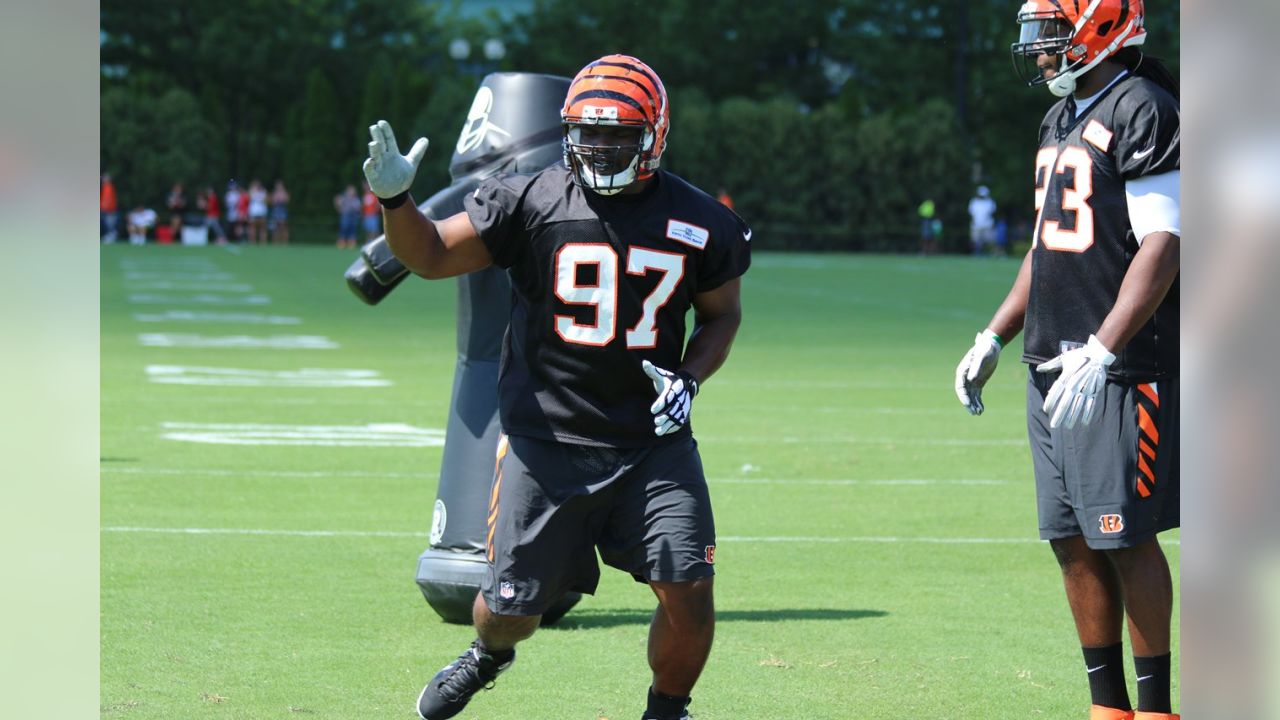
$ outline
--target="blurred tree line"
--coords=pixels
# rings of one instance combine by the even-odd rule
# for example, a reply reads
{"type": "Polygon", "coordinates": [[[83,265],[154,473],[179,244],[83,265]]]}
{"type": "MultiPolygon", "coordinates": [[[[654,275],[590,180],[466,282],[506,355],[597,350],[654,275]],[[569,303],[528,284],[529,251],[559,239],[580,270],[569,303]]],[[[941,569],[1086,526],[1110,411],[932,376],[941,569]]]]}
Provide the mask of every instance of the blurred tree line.
{"type": "MultiPolygon", "coordinates": [[[[125,206],[141,201],[159,207],[173,182],[223,191],[227,180],[283,179],[293,192],[294,225],[324,227],[333,222],[332,197],[347,184],[359,184],[370,124],[381,117],[391,121],[405,150],[419,134],[433,141],[414,188],[419,199],[448,183],[447,161],[478,81],[486,71],[519,70],[572,76],[587,61],[612,51],[637,55],[660,72],[671,99],[672,125],[664,166],[712,192],[726,188],[764,247],[915,250],[918,204],[927,197],[937,202],[949,249],[967,248],[967,202],[978,183],[987,184],[1013,228],[1031,219],[1031,171],[1039,120],[1054,100],[1046,90],[1024,88],[1013,73],[1007,48],[1016,38],[1016,1],[809,0],[803,3],[660,0],[534,0],[531,9],[508,17],[465,12],[464,4],[398,0],[104,0],[101,6],[101,168],[113,174],[125,206]],[[495,37],[506,45],[502,60],[477,60],[482,43],[495,37]],[[462,62],[449,57],[448,44],[459,37],[470,42],[472,55],[462,62]]],[[[1148,49],[1177,71],[1179,5],[1148,2],[1148,49]]]]}

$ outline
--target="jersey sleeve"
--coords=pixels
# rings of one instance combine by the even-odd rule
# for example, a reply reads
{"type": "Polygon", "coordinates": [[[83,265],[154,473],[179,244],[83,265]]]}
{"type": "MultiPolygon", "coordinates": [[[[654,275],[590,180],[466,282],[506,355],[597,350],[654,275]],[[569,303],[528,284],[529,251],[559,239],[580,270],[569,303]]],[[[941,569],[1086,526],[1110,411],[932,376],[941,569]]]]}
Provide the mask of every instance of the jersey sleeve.
{"type": "Polygon", "coordinates": [[[506,269],[515,264],[524,245],[523,236],[519,231],[524,225],[522,217],[525,195],[533,179],[530,175],[500,174],[482,182],[473,193],[463,199],[463,205],[476,231],[498,267],[506,269]]]}
{"type": "Polygon", "coordinates": [[[749,226],[735,213],[726,209],[726,218],[717,225],[718,230],[711,238],[698,272],[698,292],[710,291],[745,273],[750,265],[750,243],[752,232],[749,226]]]}
{"type": "Polygon", "coordinates": [[[1116,161],[1121,175],[1126,181],[1144,176],[1163,174],[1180,169],[1180,115],[1177,101],[1165,92],[1149,92],[1126,103],[1132,109],[1118,125],[1116,152],[1116,161]]]}

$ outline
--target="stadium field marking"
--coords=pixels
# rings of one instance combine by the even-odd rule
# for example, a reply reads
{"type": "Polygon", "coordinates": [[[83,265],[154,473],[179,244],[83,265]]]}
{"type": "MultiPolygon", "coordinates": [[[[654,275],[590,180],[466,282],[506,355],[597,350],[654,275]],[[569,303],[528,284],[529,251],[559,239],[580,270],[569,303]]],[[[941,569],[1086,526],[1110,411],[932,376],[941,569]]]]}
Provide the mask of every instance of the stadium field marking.
{"type": "Polygon", "coordinates": [[[716,435],[698,439],[704,442],[718,443],[785,444],[801,445],[816,444],[855,444],[945,446],[967,447],[972,446],[992,446],[1008,447],[1025,446],[1027,442],[1026,438],[1008,439],[975,439],[920,437],[882,437],[849,435],[845,436],[723,436],[716,435]]]}
{"type": "Polygon", "coordinates": [[[206,336],[195,334],[144,333],[137,336],[141,345],[150,347],[259,349],[336,349],[340,347],[337,343],[323,336],[281,335],[265,337],[255,337],[244,335],[222,336],[206,336]]]}
{"type": "Polygon", "coordinates": [[[224,292],[231,293],[247,293],[253,291],[253,286],[247,283],[209,282],[192,282],[184,281],[176,282],[171,279],[160,281],[151,281],[139,283],[129,283],[129,290],[169,290],[192,291],[224,292]]]}
{"type": "Polygon", "coordinates": [[[196,282],[209,281],[233,281],[237,276],[231,273],[216,271],[194,272],[171,272],[148,270],[141,271],[130,271],[125,273],[124,278],[128,281],[171,281],[176,280],[196,282]]]}
{"type": "MultiPolygon", "coordinates": [[[[331,479],[352,478],[437,479],[439,472],[400,472],[332,471],[237,470],[203,468],[165,468],[119,467],[104,463],[101,467],[101,474],[176,476],[227,477],[257,477],[331,479]]],[[[883,486],[929,486],[944,485],[967,486],[994,486],[1009,485],[1015,482],[991,479],[829,479],[807,478],[786,479],[766,478],[707,478],[710,485],[732,484],[749,485],[786,485],[851,486],[860,485],[883,486]]]]}
{"type": "Polygon", "coordinates": [[[144,271],[177,270],[184,270],[201,269],[213,271],[218,269],[216,263],[204,258],[189,258],[167,257],[169,258],[125,259],[120,261],[119,267],[124,270],[144,271]]]}
{"type": "Polygon", "coordinates": [[[148,365],[145,370],[151,383],[164,384],[239,387],[305,387],[310,388],[387,387],[394,383],[380,376],[377,370],[349,369],[323,369],[309,368],[275,371],[250,369],[164,365],[148,365]]]}
{"type": "Polygon", "coordinates": [[[152,469],[132,467],[114,467],[110,465],[103,465],[99,471],[103,474],[136,475],[222,477],[260,477],[279,478],[324,479],[350,478],[357,479],[380,478],[403,479],[438,479],[439,472],[380,472],[358,471],[303,471],[199,469],[167,468],[152,469]]]}
{"type": "Polygon", "coordinates": [[[266,295],[255,295],[229,296],[207,293],[191,295],[172,295],[137,293],[129,296],[128,301],[134,304],[155,304],[170,305],[193,304],[226,305],[251,305],[258,306],[271,304],[271,297],[266,295]]]}
{"type": "Polygon", "coordinates": [[[269,315],[258,313],[235,313],[205,312],[178,310],[169,310],[162,313],[135,313],[133,316],[136,321],[145,322],[237,323],[244,324],[296,325],[301,323],[301,318],[289,316],[269,315]]]}
{"type": "MultiPolygon", "coordinates": [[[[825,544],[856,544],[860,543],[961,545],[978,544],[1004,545],[1009,544],[1041,544],[1047,542],[1033,537],[1007,538],[868,536],[726,536],[717,536],[717,542],[825,544]]],[[[300,537],[364,537],[427,538],[431,533],[423,531],[298,530],[283,530],[240,528],[169,528],[126,526],[104,526],[102,533],[132,533],[165,534],[269,536],[300,537]]],[[[1180,539],[1166,539],[1161,541],[1162,545],[1180,546],[1180,539]]]]}
{"type": "Polygon", "coordinates": [[[295,425],[164,422],[162,437],[171,440],[206,444],[272,446],[375,447],[438,447],[444,445],[445,433],[444,429],[420,428],[401,423],[374,423],[363,425],[295,425]]]}
{"type": "Polygon", "coordinates": [[[707,483],[713,485],[729,484],[744,485],[807,485],[830,486],[853,486],[857,485],[884,486],[997,486],[1014,484],[1012,481],[989,479],[861,479],[771,478],[708,478],[707,483]]]}

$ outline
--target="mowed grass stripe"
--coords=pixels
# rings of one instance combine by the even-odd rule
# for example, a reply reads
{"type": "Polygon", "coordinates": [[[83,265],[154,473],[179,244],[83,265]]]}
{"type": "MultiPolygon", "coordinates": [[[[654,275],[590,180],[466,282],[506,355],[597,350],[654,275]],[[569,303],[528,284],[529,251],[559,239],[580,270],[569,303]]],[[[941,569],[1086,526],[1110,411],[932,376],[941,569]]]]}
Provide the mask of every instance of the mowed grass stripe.
{"type": "MultiPolygon", "coordinates": [[[[398,423],[424,428],[444,427],[456,359],[455,284],[409,279],[377,308],[352,299],[340,275],[356,256],[326,248],[135,248],[115,245],[102,248],[102,705],[104,717],[409,718],[421,684],[472,640],[472,629],[439,622],[413,583],[417,556],[426,545],[441,458],[439,449],[209,446],[161,439],[163,423],[258,423],[308,426],[398,423]],[[166,282],[172,272],[185,281],[242,283],[271,298],[271,315],[298,319],[288,333],[331,338],[333,350],[144,348],[136,344],[139,332],[271,336],[276,329],[257,318],[199,323],[209,304],[148,305],[148,315],[174,319],[140,322],[128,302],[132,282],[166,282]],[[147,365],[221,367],[285,373],[307,368],[372,370],[395,385],[379,389],[221,388],[150,383],[147,365]]],[[[1034,494],[1023,412],[1027,370],[1015,341],[983,396],[989,412],[971,419],[951,390],[955,364],[1013,281],[1016,262],[941,258],[759,254],[743,285],[745,320],[729,361],[700,394],[693,417],[718,519],[717,640],[692,708],[697,720],[751,720],[801,715],[816,719],[1081,717],[1089,699],[1056,564],[1036,536],[1034,494]]],[[[649,677],[644,648],[653,594],[624,574],[604,569],[598,594],[521,646],[521,662],[461,718],[639,718],[649,677]]],[[[1177,577],[1178,532],[1164,541],[1177,577]]]]}

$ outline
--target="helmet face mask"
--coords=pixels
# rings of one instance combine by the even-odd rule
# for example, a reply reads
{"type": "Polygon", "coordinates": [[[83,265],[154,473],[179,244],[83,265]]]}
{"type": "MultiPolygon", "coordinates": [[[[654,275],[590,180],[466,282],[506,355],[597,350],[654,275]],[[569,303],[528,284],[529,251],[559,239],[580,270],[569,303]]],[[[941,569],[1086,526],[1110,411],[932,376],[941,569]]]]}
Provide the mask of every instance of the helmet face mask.
{"type": "Polygon", "coordinates": [[[652,146],[654,132],[644,124],[607,122],[601,123],[567,122],[564,126],[564,152],[567,163],[576,181],[602,195],[616,195],[637,180],[640,159],[646,149],[652,146]]]}
{"type": "Polygon", "coordinates": [[[1124,47],[1143,44],[1146,36],[1143,26],[1143,0],[1090,0],[1083,8],[1081,2],[1066,3],[1059,0],[1028,0],[1019,10],[1017,18],[1020,28],[1020,38],[1010,48],[1015,68],[1020,78],[1031,87],[1046,85],[1055,96],[1064,97],[1075,91],[1077,79],[1124,47]],[[1041,56],[1057,57],[1058,67],[1050,74],[1038,63],[1041,56]]]}
{"type": "Polygon", "coordinates": [[[576,183],[603,195],[613,195],[653,176],[659,166],[669,122],[666,92],[656,74],[644,63],[630,56],[608,55],[589,64],[572,80],[561,114],[564,131],[564,162],[576,183]]]}

